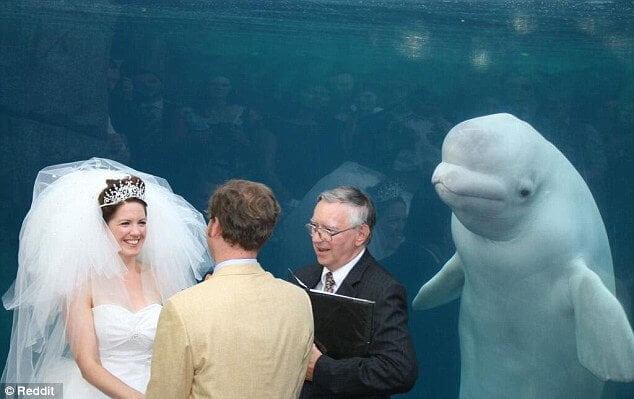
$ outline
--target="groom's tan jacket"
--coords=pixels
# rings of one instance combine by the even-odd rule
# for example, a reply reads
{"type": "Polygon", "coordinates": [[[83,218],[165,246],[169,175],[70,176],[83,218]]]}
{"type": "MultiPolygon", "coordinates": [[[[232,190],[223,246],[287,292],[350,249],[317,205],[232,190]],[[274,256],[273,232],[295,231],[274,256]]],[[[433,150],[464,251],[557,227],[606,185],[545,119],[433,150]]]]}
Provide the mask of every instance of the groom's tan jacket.
{"type": "Polygon", "coordinates": [[[150,380],[146,394],[147,399],[211,398],[232,399],[245,398],[298,398],[303,383],[313,341],[313,322],[310,301],[304,290],[275,278],[256,263],[243,265],[230,265],[216,271],[210,279],[175,295],[166,302],[160,316],[154,346],[150,380]]]}

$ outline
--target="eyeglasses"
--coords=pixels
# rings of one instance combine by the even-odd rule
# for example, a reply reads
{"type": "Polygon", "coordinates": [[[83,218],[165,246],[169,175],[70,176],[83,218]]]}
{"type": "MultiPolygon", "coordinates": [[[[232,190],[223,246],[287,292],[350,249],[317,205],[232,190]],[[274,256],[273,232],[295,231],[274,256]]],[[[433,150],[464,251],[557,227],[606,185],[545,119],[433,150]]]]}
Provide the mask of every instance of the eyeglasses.
{"type": "Polygon", "coordinates": [[[312,223],[308,223],[304,226],[308,234],[312,237],[316,232],[320,239],[327,241],[332,241],[333,237],[344,232],[354,229],[361,225],[358,225],[341,230],[338,231],[323,227],[319,227],[312,223]]]}

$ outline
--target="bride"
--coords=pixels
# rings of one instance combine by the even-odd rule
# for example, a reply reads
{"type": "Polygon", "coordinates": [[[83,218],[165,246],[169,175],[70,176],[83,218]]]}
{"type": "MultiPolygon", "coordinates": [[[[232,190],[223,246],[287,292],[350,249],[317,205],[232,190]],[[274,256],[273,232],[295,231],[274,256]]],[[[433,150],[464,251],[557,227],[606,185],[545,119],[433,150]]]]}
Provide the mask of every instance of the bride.
{"type": "Polygon", "coordinates": [[[2,378],[3,383],[37,383],[62,382],[65,396],[71,398],[143,398],[149,377],[153,340],[162,302],[175,293],[194,284],[212,266],[205,242],[205,223],[203,217],[181,197],[174,194],[165,180],[133,170],[121,164],[104,159],[93,158],[87,161],[51,166],[40,171],[35,182],[33,202],[21,228],[17,279],[3,298],[5,308],[15,310],[10,350],[2,378]]]}

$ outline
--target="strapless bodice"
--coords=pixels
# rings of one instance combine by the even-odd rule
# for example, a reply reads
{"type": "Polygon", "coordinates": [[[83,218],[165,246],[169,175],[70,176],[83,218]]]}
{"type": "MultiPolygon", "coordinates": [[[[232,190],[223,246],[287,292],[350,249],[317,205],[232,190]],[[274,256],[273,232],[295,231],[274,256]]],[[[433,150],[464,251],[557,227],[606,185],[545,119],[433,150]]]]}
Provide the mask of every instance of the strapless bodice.
{"type": "Polygon", "coordinates": [[[110,304],[102,304],[93,308],[94,324],[99,346],[100,358],[103,366],[122,381],[140,391],[144,393],[149,379],[150,365],[154,338],[161,308],[161,304],[151,304],[134,313],[120,305],[110,304]]]}
{"type": "MultiPolygon", "coordinates": [[[[93,307],[93,319],[102,366],[125,383],[143,393],[145,392],[149,381],[151,360],[154,338],[160,312],[162,308],[160,304],[151,304],[136,312],[132,312],[119,305],[111,304],[104,304],[93,307]]],[[[59,362],[48,370],[43,380],[47,381],[62,382],[64,391],[64,397],[73,398],[108,399],[107,396],[84,380],[77,365],[71,357],[62,357],[59,362]]]]}
{"type": "Polygon", "coordinates": [[[159,315],[162,306],[158,304],[151,304],[136,312],[132,312],[125,308],[118,305],[104,304],[93,308],[94,325],[99,344],[100,357],[102,361],[109,359],[113,359],[123,356],[130,361],[141,360],[150,358],[159,315]]]}

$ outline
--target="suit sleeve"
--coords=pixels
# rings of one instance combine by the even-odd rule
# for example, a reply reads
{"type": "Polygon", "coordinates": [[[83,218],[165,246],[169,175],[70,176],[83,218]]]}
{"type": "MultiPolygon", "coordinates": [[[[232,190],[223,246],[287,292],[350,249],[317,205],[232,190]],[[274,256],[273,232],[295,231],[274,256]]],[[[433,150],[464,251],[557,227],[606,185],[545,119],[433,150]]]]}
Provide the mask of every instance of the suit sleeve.
{"type": "Polygon", "coordinates": [[[186,329],[181,318],[172,302],[168,301],[162,310],[159,319],[152,358],[150,380],[146,394],[146,399],[157,399],[166,398],[177,399],[189,397],[194,373],[191,349],[186,329]]]}
{"type": "Polygon", "coordinates": [[[319,358],[315,367],[313,382],[319,389],[333,394],[356,395],[383,394],[387,395],[409,391],[413,387],[418,373],[414,350],[408,327],[408,322],[406,298],[403,286],[397,283],[393,283],[385,287],[375,305],[372,340],[370,344],[367,357],[359,357],[336,360],[324,355],[319,358]]]}

